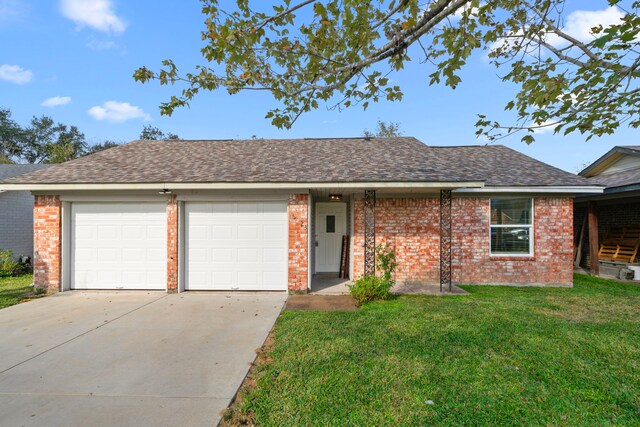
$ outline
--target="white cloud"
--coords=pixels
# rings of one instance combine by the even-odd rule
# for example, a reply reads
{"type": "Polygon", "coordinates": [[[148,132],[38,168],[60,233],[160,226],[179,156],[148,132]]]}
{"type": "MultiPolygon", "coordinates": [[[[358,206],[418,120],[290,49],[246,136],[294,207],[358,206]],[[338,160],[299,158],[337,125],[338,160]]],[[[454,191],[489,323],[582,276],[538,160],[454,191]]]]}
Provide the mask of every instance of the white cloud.
{"type": "MultiPolygon", "coordinates": [[[[597,27],[601,25],[605,28],[615,24],[619,24],[624,15],[617,7],[613,6],[599,11],[577,10],[572,12],[567,16],[565,25],[560,29],[565,33],[582,42],[588,42],[593,41],[596,37],[591,31],[592,28],[597,27]]],[[[518,49],[523,41],[522,36],[524,32],[518,29],[511,38],[504,38],[493,43],[489,47],[489,51],[493,51],[499,48],[506,48],[514,50],[518,49]]],[[[558,48],[569,44],[566,40],[553,33],[551,33],[545,36],[545,41],[551,45],[558,48]]]]}
{"type": "Polygon", "coordinates": [[[91,49],[96,51],[103,50],[115,49],[119,47],[118,46],[115,42],[111,41],[99,41],[94,39],[90,39],[87,43],[87,47],[91,49]]]}
{"type": "MultiPolygon", "coordinates": [[[[464,12],[470,9],[470,14],[473,16],[477,16],[479,9],[478,7],[471,7],[467,4],[466,4],[461,7],[456,10],[456,11],[451,17],[457,20],[461,19],[463,15],[464,12]]],[[[481,2],[480,7],[484,6],[487,4],[485,2],[481,2]]]]}
{"type": "MultiPolygon", "coordinates": [[[[612,25],[619,24],[624,15],[617,7],[612,6],[602,10],[596,11],[578,10],[571,12],[567,17],[566,24],[562,30],[567,34],[583,42],[590,42],[596,37],[592,34],[591,29],[600,25],[606,28],[612,25]]],[[[557,47],[568,43],[556,35],[550,35],[547,40],[551,44],[557,47]]]]}
{"type": "Polygon", "coordinates": [[[534,128],[533,130],[535,134],[539,134],[538,135],[547,133],[552,132],[554,131],[557,125],[557,120],[548,120],[543,122],[538,124],[539,123],[532,122],[529,126],[534,128]]]}
{"type": "Polygon", "coordinates": [[[112,122],[122,122],[133,119],[141,119],[145,121],[150,121],[151,119],[150,115],[144,112],[140,107],[134,106],[126,102],[108,101],[99,106],[94,106],[88,110],[89,115],[96,119],[101,121],[104,120],[112,122]]]}
{"type": "Polygon", "coordinates": [[[12,83],[19,84],[24,84],[29,82],[32,80],[33,74],[31,70],[27,70],[17,65],[12,65],[4,64],[0,66],[0,80],[4,80],[12,83]]]}
{"type": "Polygon", "coordinates": [[[126,25],[122,19],[116,15],[111,0],[61,0],[60,7],[63,16],[75,22],[79,28],[86,26],[98,31],[110,33],[121,33],[125,31],[126,25]]]}
{"type": "Polygon", "coordinates": [[[49,98],[48,98],[44,100],[41,104],[41,106],[48,107],[53,107],[65,105],[69,104],[71,102],[71,98],[67,96],[57,96],[49,98]]]}

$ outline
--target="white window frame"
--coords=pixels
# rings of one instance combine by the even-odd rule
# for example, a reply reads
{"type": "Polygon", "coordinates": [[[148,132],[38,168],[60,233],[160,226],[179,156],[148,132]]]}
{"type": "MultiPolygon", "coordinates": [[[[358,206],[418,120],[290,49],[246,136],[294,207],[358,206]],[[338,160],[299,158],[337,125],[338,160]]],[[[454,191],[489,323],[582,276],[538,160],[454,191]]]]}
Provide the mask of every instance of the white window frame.
{"type": "Polygon", "coordinates": [[[489,199],[489,248],[491,257],[534,257],[534,245],[535,203],[535,199],[531,197],[519,197],[493,197],[489,199]],[[497,224],[495,225],[491,223],[491,204],[492,200],[514,200],[516,199],[527,199],[531,201],[531,224],[517,224],[501,225],[497,224]],[[526,227],[529,228],[529,253],[493,253],[492,248],[492,230],[494,227],[499,228],[522,228],[526,227]]]}

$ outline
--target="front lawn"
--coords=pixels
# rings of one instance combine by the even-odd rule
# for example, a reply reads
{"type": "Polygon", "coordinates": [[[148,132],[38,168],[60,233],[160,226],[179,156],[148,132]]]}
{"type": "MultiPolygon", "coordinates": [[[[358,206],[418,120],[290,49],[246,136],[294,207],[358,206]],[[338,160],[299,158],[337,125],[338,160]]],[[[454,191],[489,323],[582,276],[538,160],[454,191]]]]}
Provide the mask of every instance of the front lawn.
{"type": "Polygon", "coordinates": [[[257,384],[240,409],[259,426],[343,425],[584,425],[640,425],[640,287],[576,275],[574,289],[549,288],[465,287],[472,295],[448,297],[408,296],[367,306],[357,312],[284,312],[276,324],[273,350],[266,355],[266,363],[257,368],[257,384]]]}
{"type": "Polygon", "coordinates": [[[0,309],[16,304],[29,296],[26,295],[32,293],[33,289],[32,287],[33,279],[31,273],[16,277],[0,277],[0,309]]]}

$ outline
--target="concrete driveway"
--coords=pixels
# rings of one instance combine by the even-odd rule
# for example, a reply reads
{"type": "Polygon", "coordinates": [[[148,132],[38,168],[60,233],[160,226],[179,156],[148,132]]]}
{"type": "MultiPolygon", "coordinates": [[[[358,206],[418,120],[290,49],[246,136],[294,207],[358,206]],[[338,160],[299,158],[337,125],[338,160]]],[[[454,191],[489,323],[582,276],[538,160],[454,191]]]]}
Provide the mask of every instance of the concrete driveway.
{"type": "Polygon", "coordinates": [[[261,346],[286,300],[286,294],[266,293],[240,294],[198,293],[168,294],[152,292],[87,292],[73,291],[0,310],[0,426],[204,426],[217,424],[222,410],[229,404],[255,356],[255,349],[261,346]]]}

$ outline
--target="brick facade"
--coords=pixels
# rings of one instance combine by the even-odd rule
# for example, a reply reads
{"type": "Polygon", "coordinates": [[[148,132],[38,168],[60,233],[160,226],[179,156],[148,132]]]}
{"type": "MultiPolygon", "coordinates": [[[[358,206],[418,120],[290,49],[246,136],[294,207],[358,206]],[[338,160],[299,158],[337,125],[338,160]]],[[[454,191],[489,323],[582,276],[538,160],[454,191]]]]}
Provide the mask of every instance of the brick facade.
{"type": "MultiPolygon", "coordinates": [[[[439,198],[403,198],[393,199],[377,198],[376,203],[376,245],[385,244],[394,249],[396,253],[396,260],[398,264],[395,275],[396,282],[404,283],[434,282],[438,280],[439,274],[439,198]]],[[[364,273],[364,201],[360,199],[355,201],[354,218],[354,246],[353,250],[354,274],[356,279],[364,273]]]]}
{"type": "MultiPolygon", "coordinates": [[[[453,237],[452,244],[452,273],[454,282],[463,283],[548,284],[570,284],[572,280],[573,230],[573,199],[561,197],[534,197],[534,255],[530,257],[491,257],[490,252],[490,202],[488,197],[453,198],[452,207],[453,237]]],[[[439,273],[439,198],[377,198],[376,203],[376,244],[384,243],[395,249],[398,265],[395,279],[402,283],[438,282],[439,273]]],[[[61,271],[61,204],[59,196],[36,196],[34,206],[34,285],[52,292],[60,291],[61,271]]],[[[309,266],[308,228],[309,198],[307,194],[291,194],[288,203],[288,290],[294,292],[306,292],[308,288],[309,266]]],[[[176,195],[172,195],[167,202],[167,290],[174,293],[178,286],[178,204],[176,195]]],[[[364,200],[356,200],[354,207],[354,230],[353,265],[355,278],[361,277],[364,270],[364,200]]]]}
{"type": "Polygon", "coordinates": [[[455,198],[452,203],[453,227],[452,258],[452,269],[453,281],[461,283],[528,284],[569,285],[573,280],[573,202],[572,198],[534,197],[534,253],[532,257],[502,257],[490,256],[490,220],[489,216],[490,206],[489,198],[480,198],[455,198]]]}
{"type": "MultiPolygon", "coordinates": [[[[454,198],[452,204],[452,273],[454,282],[463,283],[548,284],[568,284],[572,283],[573,227],[573,200],[569,198],[539,197],[534,198],[534,257],[491,257],[490,252],[490,205],[488,197],[454,198]]],[[[437,282],[439,278],[439,198],[403,198],[391,199],[377,198],[376,203],[376,244],[385,243],[395,249],[398,264],[395,280],[401,283],[422,282],[437,282]]],[[[356,200],[354,212],[354,275],[356,279],[364,273],[364,200],[356,200]]]]}
{"type": "Polygon", "coordinates": [[[171,195],[167,203],[167,209],[166,213],[167,219],[167,292],[177,292],[178,288],[178,250],[179,246],[178,241],[179,229],[177,195],[171,195]]]}
{"type": "Polygon", "coordinates": [[[61,278],[61,204],[59,196],[35,196],[34,201],[34,258],[33,262],[34,272],[34,287],[38,289],[43,289],[50,293],[57,292],[60,290],[61,278]]]}
{"type": "Polygon", "coordinates": [[[308,288],[308,229],[308,194],[291,194],[289,198],[288,207],[288,234],[289,238],[288,257],[288,288],[290,292],[306,292],[308,288]]]}

